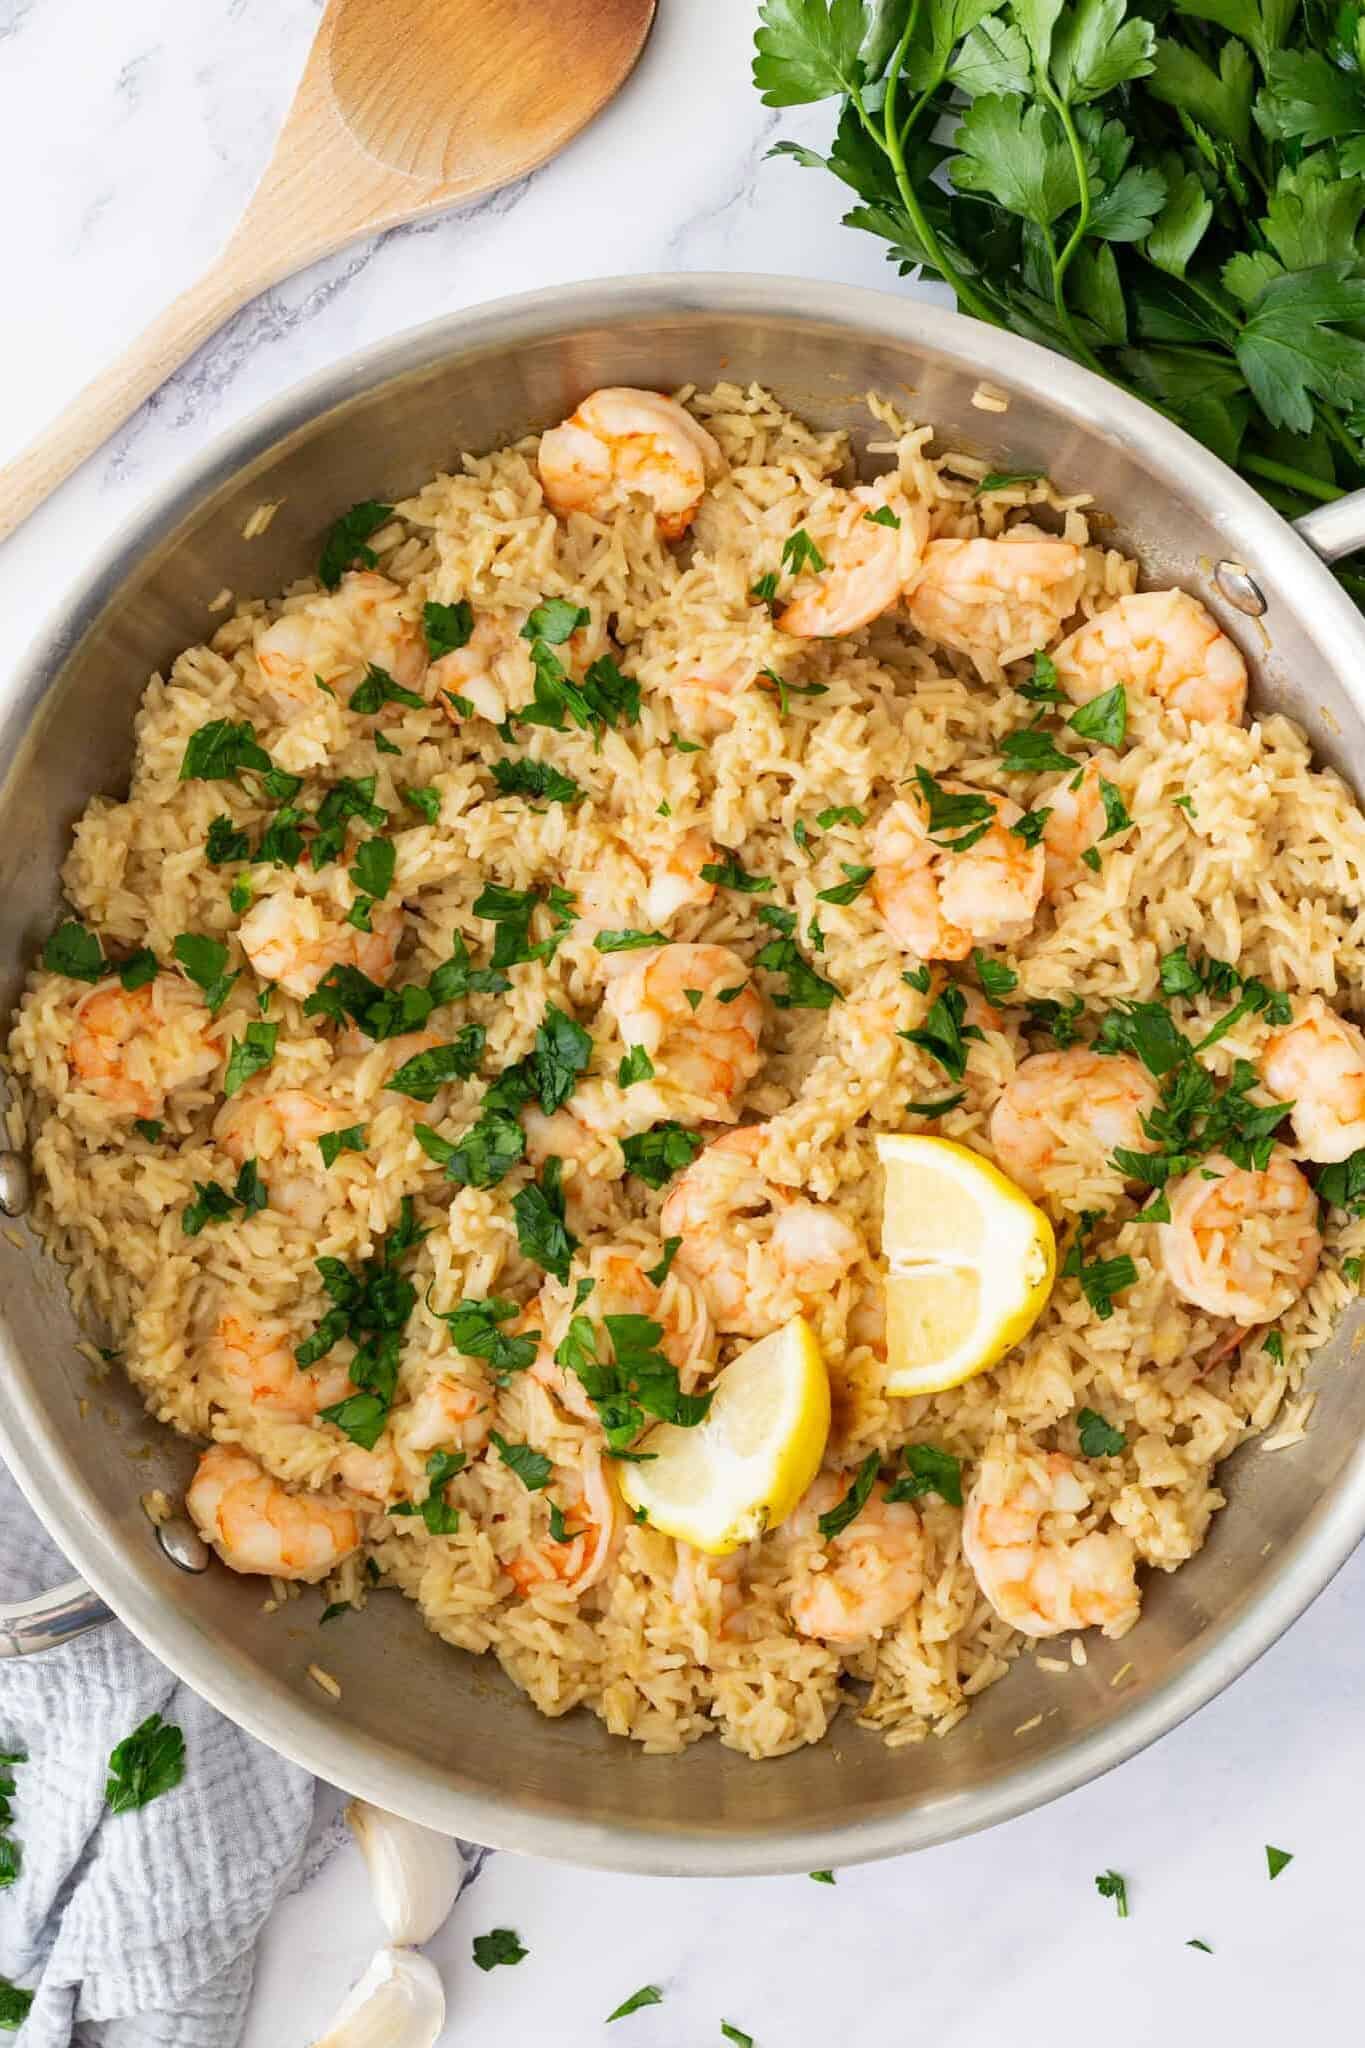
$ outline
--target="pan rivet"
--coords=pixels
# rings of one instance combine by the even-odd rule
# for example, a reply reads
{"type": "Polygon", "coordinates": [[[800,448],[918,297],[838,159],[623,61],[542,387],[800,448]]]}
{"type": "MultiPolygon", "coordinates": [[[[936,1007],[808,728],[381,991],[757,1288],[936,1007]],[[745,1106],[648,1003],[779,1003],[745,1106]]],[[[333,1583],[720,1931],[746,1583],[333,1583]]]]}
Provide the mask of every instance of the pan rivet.
{"type": "Polygon", "coordinates": [[[26,1162],[20,1154],[10,1151],[0,1151],[0,1212],[9,1217],[18,1217],[28,1209],[31,1196],[30,1178],[26,1162]]]}
{"type": "Polygon", "coordinates": [[[174,1516],[158,1527],[156,1533],[159,1544],[167,1558],[181,1570],[191,1573],[201,1573],[207,1569],[210,1561],[210,1553],[207,1545],[192,1524],[184,1516],[174,1516]]]}
{"type": "Polygon", "coordinates": [[[1245,566],[1237,562],[1224,559],[1217,564],[1214,572],[1217,588],[1226,601],[1243,614],[1255,617],[1263,615],[1267,608],[1266,600],[1260,588],[1245,566]]]}

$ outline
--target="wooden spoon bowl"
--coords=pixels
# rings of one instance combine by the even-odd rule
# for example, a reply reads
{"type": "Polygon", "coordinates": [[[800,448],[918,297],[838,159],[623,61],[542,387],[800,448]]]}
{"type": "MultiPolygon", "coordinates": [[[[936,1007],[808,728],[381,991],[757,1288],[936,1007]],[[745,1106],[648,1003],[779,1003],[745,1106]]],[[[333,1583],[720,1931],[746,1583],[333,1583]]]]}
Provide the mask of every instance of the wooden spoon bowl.
{"type": "Polygon", "coordinates": [[[262,180],[220,259],[158,318],[116,363],[87,385],[57,422],[0,474],[0,540],[10,533],[235,311],[279,279],[360,237],[438,213],[525,175],[566,145],[615,96],[645,45],[657,0],[328,0],[305,70],[262,180]]]}

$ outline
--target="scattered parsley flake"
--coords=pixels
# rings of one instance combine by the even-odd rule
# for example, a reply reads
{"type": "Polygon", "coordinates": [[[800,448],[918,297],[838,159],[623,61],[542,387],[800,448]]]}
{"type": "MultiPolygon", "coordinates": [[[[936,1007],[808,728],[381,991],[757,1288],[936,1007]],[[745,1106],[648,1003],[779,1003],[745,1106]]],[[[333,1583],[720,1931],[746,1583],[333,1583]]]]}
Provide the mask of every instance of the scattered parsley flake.
{"type": "Polygon", "coordinates": [[[159,1713],[151,1714],[111,1752],[105,1798],[111,1812],[116,1814],[142,1807],[175,1787],[183,1780],[185,1765],[185,1743],[181,1729],[164,1721],[159,1713]]]}
{"type": "Polygon", "coordinates": [[[1097,1876],[1094,1881],[1097,1890],[1102,1897],[1115,1899],[1117,1915],[1120,1919],[1129,1917],[1129,1911],[1126,1882],[1125,1878],[1112,1869],[1097,1876]]]}
{"type": "Polygon", "coordinates": [[[519,1963],[530,1951],[520,1943],[518,1935],[511,1929],[497,1928],[486,1934],[474,1937],[472,1946],[474,1964],[486,1973],[499,1965],[511,1966],[519,1963]]]}

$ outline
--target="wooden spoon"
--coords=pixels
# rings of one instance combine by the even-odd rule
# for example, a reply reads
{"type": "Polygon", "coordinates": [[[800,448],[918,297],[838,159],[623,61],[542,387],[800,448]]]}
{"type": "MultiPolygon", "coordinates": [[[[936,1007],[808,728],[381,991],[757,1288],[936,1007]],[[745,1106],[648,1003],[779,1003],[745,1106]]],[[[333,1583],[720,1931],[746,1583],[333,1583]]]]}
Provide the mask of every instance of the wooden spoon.
{"type": "Polygon", "coordinates": [[[601,111],[628,76],[646,40],[657,0],[328,0],[303,76],[266,171],[236,231],[217,262],[155,321],[117,362],[90,382],[49,430],[0,473],[0,540],[10,533],[235,311],[281,278],[358,238],[435,213],[513,180],[546,161],[601,111]]]}

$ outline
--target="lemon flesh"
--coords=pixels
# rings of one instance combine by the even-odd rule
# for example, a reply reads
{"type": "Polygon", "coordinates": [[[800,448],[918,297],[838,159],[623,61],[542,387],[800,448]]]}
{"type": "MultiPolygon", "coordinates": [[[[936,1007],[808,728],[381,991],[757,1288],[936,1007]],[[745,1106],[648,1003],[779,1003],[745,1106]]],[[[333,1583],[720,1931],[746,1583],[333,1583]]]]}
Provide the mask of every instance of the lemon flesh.
{"type": "Polygon", "coordinates": [[[820,1469],[829,1431],[831,1410],[828,1374],[815,1335],[804,1318],[798,1317],[743,1351],[714,1377],[712,1403],[704,1420],[693,1428],[661,1423],[637,1446],[650,1460],[619,1467],[621,1491],[632,1510],[642,1510],[653,1527],[710,1555],[726,1555],[787,1518],[820,1469]]]}
{"type": "Polygon", "coordinates": [[[991,1367],[1027,1334],[1048,1301],[1056,1270],[1055,1236],[1049,1219],[1004,1173],[967,1147],[934,1137],[895,1134],[879,1136],[876,1147],[884,1168],[883,1251],[886,1258],[887,1392],[908,1397],[946,1390],[991,1367]]]}

